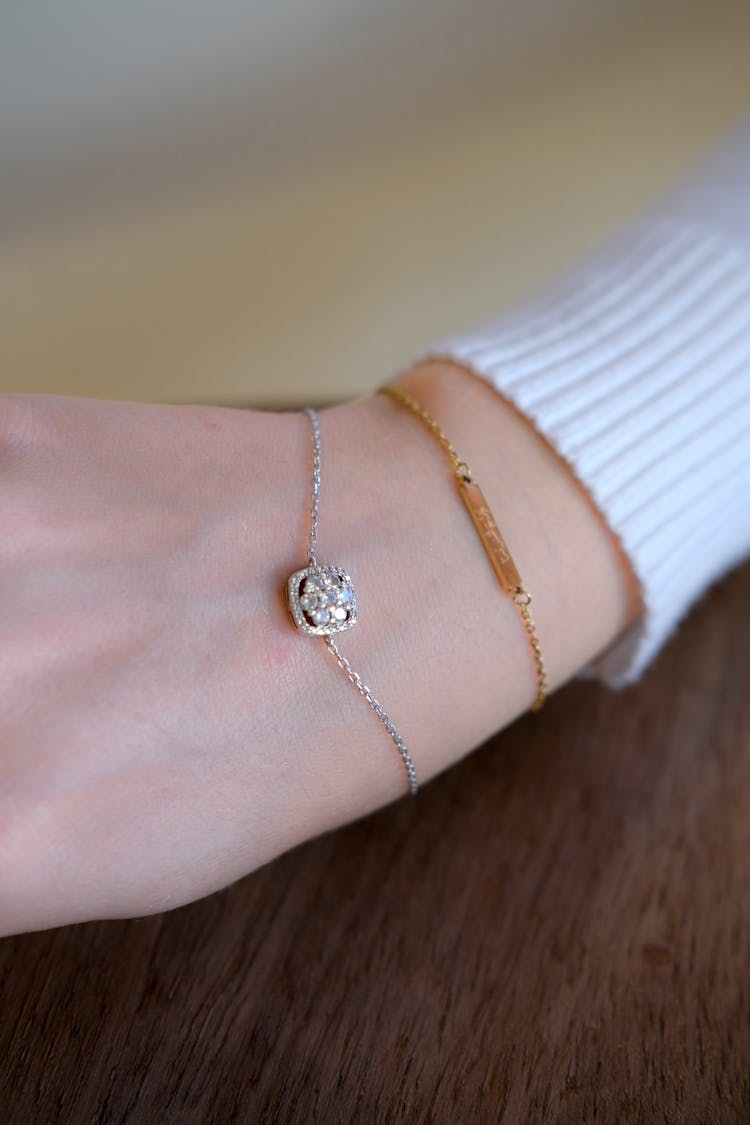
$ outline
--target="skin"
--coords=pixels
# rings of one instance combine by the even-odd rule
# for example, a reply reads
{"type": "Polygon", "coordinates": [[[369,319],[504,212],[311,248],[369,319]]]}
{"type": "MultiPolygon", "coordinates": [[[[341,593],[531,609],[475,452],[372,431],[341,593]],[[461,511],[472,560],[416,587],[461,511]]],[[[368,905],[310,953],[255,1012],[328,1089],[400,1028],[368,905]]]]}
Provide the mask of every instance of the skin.
{"type": "MultiPolygon", "coordinates": [[[[358,817],[405,793],[404,769],[387,735],[320,641],[292,629],[282,594],[285,578],[305,562],[312,451],[305,415],[26,396],[0,400],[0,934],[8,934],[90,919],[147,914],[191,901],[233,881],[304,839],[358,817]]],[[[451,469],[435,440],[412,415],[383,395],[374,395],[321,411],[323,465],[318,558],[349,569],[360,599],[360,622],[340,638],[341,649],[381,701],[409,746],[422,785],[526,709],[535,694],[529,650],[514,607],[502,593],[452,484],[451,469]]],[[[447,363],[420,365],[398,379],[439,419],[481,483],[530,591],[552,690],[611,642],[639,610],[631,577],[594,507],[552,451],[484,381],[447,363]]]]}

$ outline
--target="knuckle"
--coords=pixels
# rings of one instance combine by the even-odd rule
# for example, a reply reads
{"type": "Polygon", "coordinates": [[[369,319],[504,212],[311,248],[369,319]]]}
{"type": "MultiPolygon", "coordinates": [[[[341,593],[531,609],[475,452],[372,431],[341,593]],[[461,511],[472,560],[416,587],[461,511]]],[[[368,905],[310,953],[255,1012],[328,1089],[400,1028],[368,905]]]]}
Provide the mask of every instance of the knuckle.
{"type": "Polygon", "coordinates": [[[17,395],[0,395],[0,449],[7,454],[21,453],[31,446],[35,441],[37,422],[37,410],[33,396],[17,395]]]}
{"type": "Polygon", "coordinates": [[[38,448],[57,449],[65,436],[66,400],[53,396],[37,394],[0,394],[0,454],[22,454],[38,448]]]}

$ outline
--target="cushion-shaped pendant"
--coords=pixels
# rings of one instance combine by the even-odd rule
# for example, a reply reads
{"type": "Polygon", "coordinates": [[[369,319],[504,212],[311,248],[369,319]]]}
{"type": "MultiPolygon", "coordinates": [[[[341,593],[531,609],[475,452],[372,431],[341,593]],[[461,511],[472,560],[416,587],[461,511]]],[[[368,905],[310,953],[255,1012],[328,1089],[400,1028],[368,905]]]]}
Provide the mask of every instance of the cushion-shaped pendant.
{"type": "Polygon", "coordinates": [[[287,598],[291,616],[296,627],[306,634],[324,636],[350,628],[356,622],[358,609],[356,596],[351,578],[343,568],[326,565],[312,565],[297,571],[290,576],[287,583],[287,598]]]}

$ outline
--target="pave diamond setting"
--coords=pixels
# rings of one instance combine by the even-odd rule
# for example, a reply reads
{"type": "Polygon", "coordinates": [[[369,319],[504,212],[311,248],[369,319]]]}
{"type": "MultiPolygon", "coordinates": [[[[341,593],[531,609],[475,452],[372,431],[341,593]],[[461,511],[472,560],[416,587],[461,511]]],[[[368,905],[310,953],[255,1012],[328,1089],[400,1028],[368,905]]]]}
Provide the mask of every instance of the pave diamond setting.
{"type": "Polygon", "coordinates": [[[297,571],[290,576],[287,583],[287,598],[291,617],[296,627],[309,635],[325,636],[351,628],[357,620],[358,607],[352,579],[344,569],[336,566],[315,564],[297,571]]]}

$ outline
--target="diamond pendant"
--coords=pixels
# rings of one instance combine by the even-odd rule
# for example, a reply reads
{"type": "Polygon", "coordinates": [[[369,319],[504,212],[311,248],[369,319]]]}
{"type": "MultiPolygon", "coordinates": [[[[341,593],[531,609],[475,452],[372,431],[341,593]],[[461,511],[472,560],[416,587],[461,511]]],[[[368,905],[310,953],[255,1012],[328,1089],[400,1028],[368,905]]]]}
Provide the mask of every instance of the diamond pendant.
{"type": "Polygon", "coordinates": [[[288,605],[293,622],[298,629],[309,635],[325,636],[348,629],[356,623],[358,608],[356,596],[351,578],[342,567],[315,564],[297,571],[290,576],[286,586],[288,605]]]}

